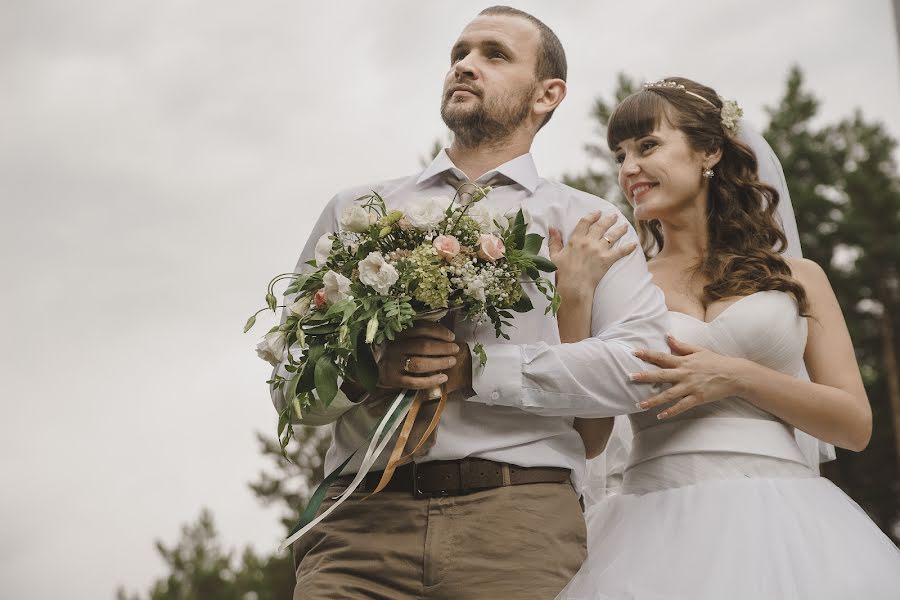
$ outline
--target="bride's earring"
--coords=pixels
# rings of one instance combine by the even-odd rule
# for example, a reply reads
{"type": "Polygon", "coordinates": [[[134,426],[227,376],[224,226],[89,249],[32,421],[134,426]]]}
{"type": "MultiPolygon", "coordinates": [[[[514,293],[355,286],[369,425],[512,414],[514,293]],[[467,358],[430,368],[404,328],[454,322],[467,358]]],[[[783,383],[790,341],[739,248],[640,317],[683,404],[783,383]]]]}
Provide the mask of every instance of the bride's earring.
{"type": "Polygon", "coordinates": [[[712,179],[715,175],[715,173],[711,167],[706,167],[702,172],[702,176],[707,179],[712,179]]]}

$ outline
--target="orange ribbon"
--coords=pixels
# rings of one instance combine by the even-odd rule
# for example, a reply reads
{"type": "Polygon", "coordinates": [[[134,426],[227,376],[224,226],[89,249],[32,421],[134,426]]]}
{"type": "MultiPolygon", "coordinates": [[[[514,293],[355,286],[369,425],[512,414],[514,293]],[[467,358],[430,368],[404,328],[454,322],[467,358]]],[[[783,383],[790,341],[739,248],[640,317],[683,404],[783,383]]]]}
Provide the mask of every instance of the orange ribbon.
{"type": "Polygon", "coordinates": [[[416,453],[424,444],[437,427],[447,399],[446,383],[440,386],[441,394],[439,402],[431,421],[415,447],[408,455],[401,456],[405,447],[419,411],[428,394],[428,390],[419,390],[407,414],[399,435],[381,479],[373,492],[369,494],[367,498],[383,490],[391,479],[397,467],[404,465],[411,461],[416,453]]]}

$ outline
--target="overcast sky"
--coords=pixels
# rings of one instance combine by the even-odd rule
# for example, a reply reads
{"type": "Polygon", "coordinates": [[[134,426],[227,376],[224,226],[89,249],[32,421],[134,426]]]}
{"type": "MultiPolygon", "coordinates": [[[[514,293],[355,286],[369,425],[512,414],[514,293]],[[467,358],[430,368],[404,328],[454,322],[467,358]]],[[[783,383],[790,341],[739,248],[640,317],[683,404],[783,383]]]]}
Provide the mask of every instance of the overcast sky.
{"type": "MultiPolygon", "coordinates": [[[[260,508],[246,485],[263,465],[253,433],[273,431],[277,420],[264,384],[270,369],[254,356],[256,333],[241,334],[245,318],[263,304],[264,287],[271,275],[291,269],[313,221],[326,201],[341,187],[410,173],[444,129],[437,112],[441,85],[453,39],[486,2],[209,0],[94,0],[89,1],[5,0],[0,6],[0,267],[3,328],[0,344],[0,589],[4,598],[110,598],[119,583],[142,592],[163,570],[153,540],[175,541],[181,524],[195,519],[203,505],[212,508],[227,545],[251,543],[263,552],[275,548],[281,531],[274,512],[260,508]]],[[[900,135],[900,69],[890,0],[843,2],[760,0],[753,2],[571,2],[513,2],[543,19],[560,35],[569,55],[569,95],[533,148],[539,169],[548,178],[585,168],[583,147],[594,136],[589,111],[597,94],[610,95],[618,70],[646,80],[673,74],[690,76],[739,101],[752,121],[764,122],[763,106],[777,101],[790,65],[799,64],[822,103],[822,123],[848,115],[856,107],[900,135]]]]}

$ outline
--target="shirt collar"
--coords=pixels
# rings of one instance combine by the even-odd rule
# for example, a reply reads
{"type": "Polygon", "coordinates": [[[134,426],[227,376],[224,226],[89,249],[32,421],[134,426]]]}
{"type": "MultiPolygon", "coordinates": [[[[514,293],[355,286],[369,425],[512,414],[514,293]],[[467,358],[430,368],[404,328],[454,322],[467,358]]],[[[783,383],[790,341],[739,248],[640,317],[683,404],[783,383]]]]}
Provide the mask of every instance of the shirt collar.
{"type": "MultiPolygon", "coordinates": [[[[539,183],[539,176],[531,153],[525,153],[503,164],[479,177],[475,182],[486,181],[495,174],[499,173],[507,177],[523,187],[530,193],[534,193],[539,183]]],[[[425,168],[416,181],[416,186],[421,186],[429,180],[449,170],[453,171],[457,177],[465,178],[464,174],[453,163],[447,153],[446,149],[442,149],[429,166],[425,168]]]]}

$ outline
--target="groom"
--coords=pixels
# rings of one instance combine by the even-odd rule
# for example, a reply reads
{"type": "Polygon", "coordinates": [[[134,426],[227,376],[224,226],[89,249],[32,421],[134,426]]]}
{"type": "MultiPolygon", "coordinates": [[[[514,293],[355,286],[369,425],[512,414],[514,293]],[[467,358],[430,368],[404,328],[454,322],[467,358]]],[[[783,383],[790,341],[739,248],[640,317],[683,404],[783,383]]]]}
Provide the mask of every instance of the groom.
{"type": "MultiPolygon", "coordinates": [[[[445,381],[451,394],[433,446],[412,464],[399,468],[387,489],[362,501],[379,480],[388,456],[382,456],[358,493],[294,545],[297,599],[404,598],[553,598],[577,571],[586,554],[585,526],[578,500],[585,462],[583,442],[573,427],[573,417],[602,417],[630,413],[649,391],[629,381],[628,374],[646,368],[631,352],[641,347],[665,351],[663,294],[652,284],[642,254],[633,252],[613,266],[595,292],[590,338],[577,343],[561,344],[555,320],[544,312],[547,302],[532,285],[525,286],[536,308],[516,316],[509,340],[495,340],[491,327],[476,327],[489,361],[483,369],[473,368],[471,352],[476,326],[465,321],[451,331],[438,324],[417,327],[386,347],[379,363],[382,389],[428,388],[445,381]]],[[[373,188],[391,205],[401,207],[419,197],[452,196],[459,181],[495,184],[484,205],[496,215],[525,208],[531,219],[530,229],[546,236],[551,225],[568,234],[583,215],[598,210],[617,211],[610,203],[539,176],[529,150],[535,136],[566,95],[566,57],[557,36],[537,18],[515,9],[499,6],[486,9],[467,25],[451,49],[440,111],[455,141],[419,174],[340,192],[322,212],[297,266],[312,258],[320,235],[338,229],[341,210],[373,188]]],[[[326,457],[325,472],[330,472],[359,446],[378,417],[370,398],[347,381],[326,413],[305,417],[305,423],[333,423],[333,440],[326,457]]],[[[359,467],[359,461],[350,463],[327,497],[338,495],[359,467]]],[[[277,407],[285,401],[277,390],[272,394],[277,407]]],[[[618,244],[637,239],[631,229],[618,244]]]]}

